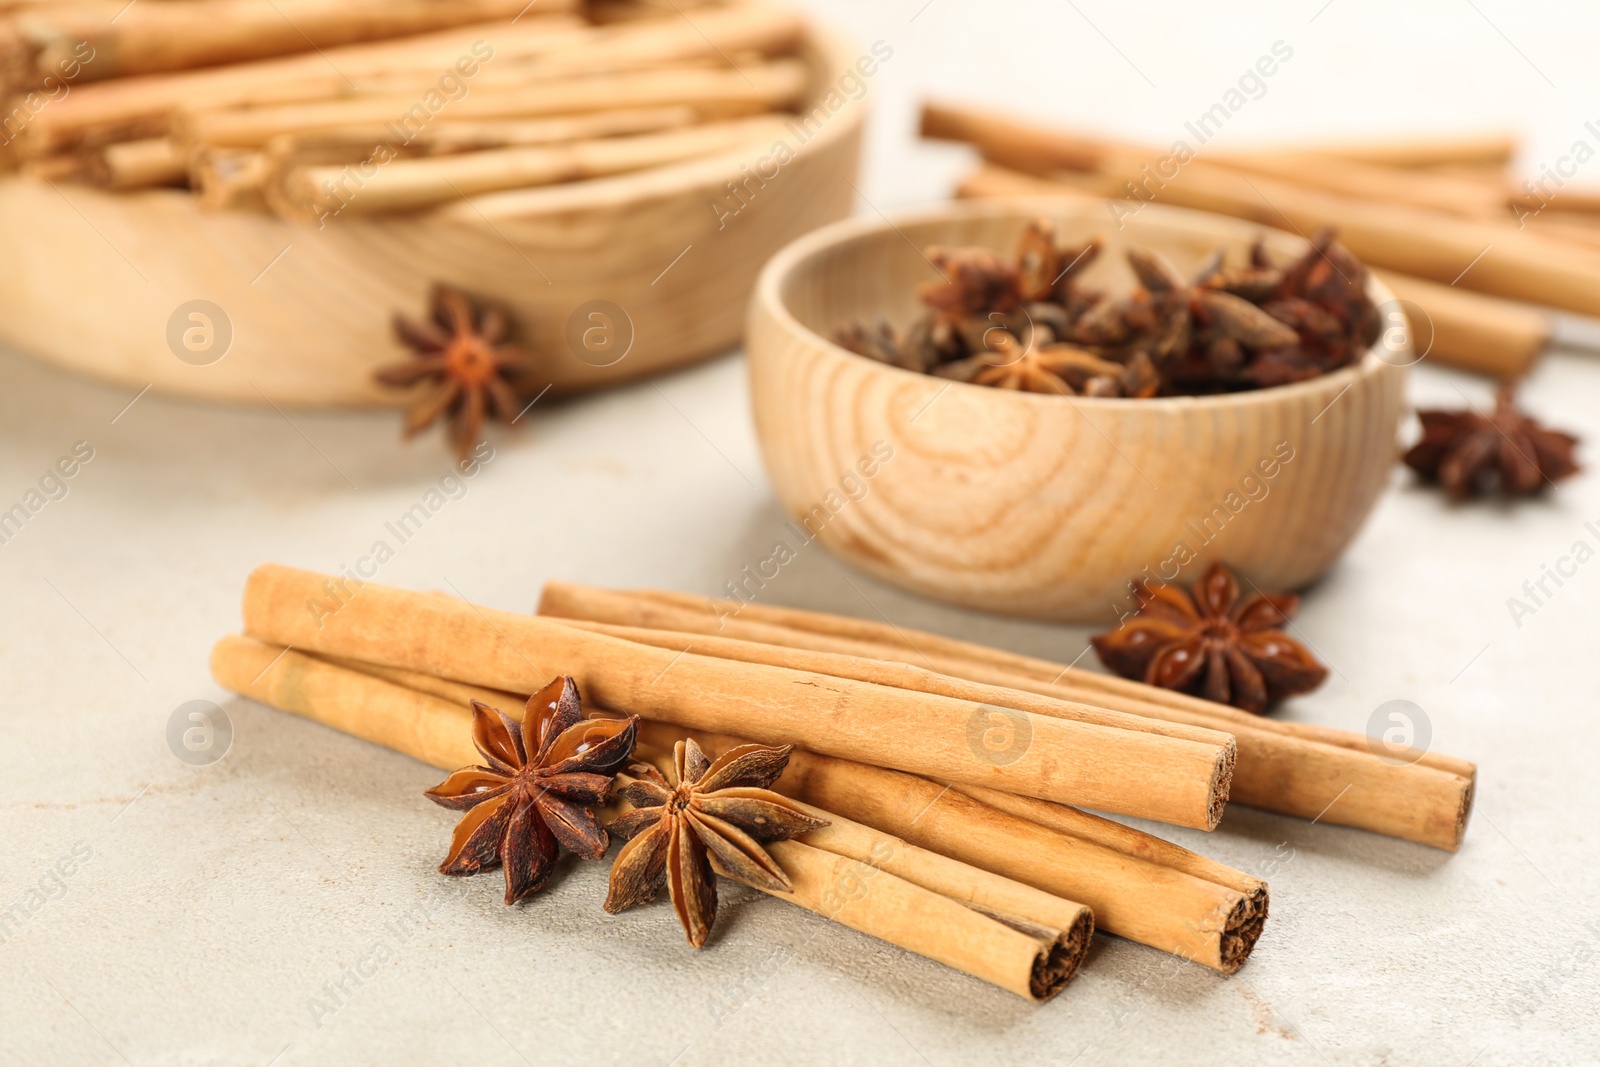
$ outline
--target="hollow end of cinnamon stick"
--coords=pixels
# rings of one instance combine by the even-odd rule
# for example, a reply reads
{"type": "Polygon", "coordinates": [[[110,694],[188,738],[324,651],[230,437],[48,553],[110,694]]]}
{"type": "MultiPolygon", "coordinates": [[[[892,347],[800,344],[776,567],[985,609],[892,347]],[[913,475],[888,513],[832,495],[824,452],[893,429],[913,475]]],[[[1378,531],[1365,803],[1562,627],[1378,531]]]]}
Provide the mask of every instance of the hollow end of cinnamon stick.
{"type": "MultiPolygon", "coordinates": [[[[1036,959],[1029,981],[1030,990],[1034,999],[1043,1002],[1050,1000],[1074,977],[1086,958],[1092,942],[1093,926],[1092,913],[1085,910],[1067,931],[1062,931],[1036,959]]],[[[993,916],[1000,921],[1007,922],[1003,916],[993,916]]]]}
{"type": "Polygon", "coordinates": [[[1251,954],[1264,929],[1269,909],[1267,888],[1263,885],[1237,902],[1226,918],[1220,945],[1219,971],[1229,974],[1237,972],[1251,954]]]}

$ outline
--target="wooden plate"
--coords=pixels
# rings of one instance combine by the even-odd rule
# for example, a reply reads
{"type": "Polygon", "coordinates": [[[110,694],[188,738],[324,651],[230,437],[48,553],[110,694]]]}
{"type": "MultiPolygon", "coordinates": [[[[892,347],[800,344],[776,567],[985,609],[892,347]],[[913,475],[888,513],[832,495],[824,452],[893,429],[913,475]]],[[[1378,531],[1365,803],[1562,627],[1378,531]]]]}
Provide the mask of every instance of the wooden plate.
{"type": "Polygon", "coordinates": [[[505,194],[423,215],[334,218],[322,229],[249,212],[202,212],[189,194],[169,190],[120,195],[14,177],[0,179],[0,341],[44,360],[123,385],[222,400],[317,406],[395,404],[397,395],[372,383],[371,370],[402,355],[389,326],[395,312],[422,316],[430,283],[439,280],[509,305],[525,343],[548,362],[548,377],[557,392],[588,389],[677,367],[726,350],[739,341],[744,308],[760,263],[793,238],[851,213],[865,104],[856,100],[831,113],[820,102],[857,57],[839,40],[814,30],[801,53],[815,71],[811,103],[822,106],[804,143],[796,132],[784,136],[797,155],[766,182],[744,182],[765,151],[746,151],[614,178],[505,194]],[[571,343],[589,328],[616,332],[610,344],[571,343]],[[745,207],[729,196],[730,179],[744,189],[745,207]],[[212,359],[226,334],[232,334],[221,359],[212,359]]]}
{"type": "MultiPolygon", "coordinates": [[[[1148,205],[1117,230],[1099,201],[1040,199],[955,204],[887,220],[872,218],[834,224],[787,247],[767,265],[752,301],[747,346],[755,421],[765,460],[779,497],[797,525],[844,558],[880,578],[939,599],[991,611],[1062,620],[1105,620],[1130,607],[1126,582],[1137,575],[1191,583],[1211,560],[1225,560],[1264,588],[1295,589],[1322,575],[1354,538],[1386,483],[1394,458],[1410,344],[1403,318],[1360,363],[1310,382],[1232,395],[1141,400],[1072,398],[1020,393],[948,381],[893,368],[853,354],[827,340],[839,326],[885,317],[902,326],[917,314],[915,286],[936,276],[918,250],[932,244],[975,244],[1010,250],[1030,217],[1049,216],[1068,244],[1099,234],[1110,245],[1090,273],[1117,288],[1132,284],[1120,249],[1131,243],[1161,251],[1187,272],[1220,245],[1237,257],[1263,230],[1246,222],[1148,205]]],[[[1286,258],[1306,247],[1293,236],[1265,231],[1269,247],[1286,258]]],[[[1380,304],[1391,297],[1375,280],[1369,290],[1380,304]]]]}

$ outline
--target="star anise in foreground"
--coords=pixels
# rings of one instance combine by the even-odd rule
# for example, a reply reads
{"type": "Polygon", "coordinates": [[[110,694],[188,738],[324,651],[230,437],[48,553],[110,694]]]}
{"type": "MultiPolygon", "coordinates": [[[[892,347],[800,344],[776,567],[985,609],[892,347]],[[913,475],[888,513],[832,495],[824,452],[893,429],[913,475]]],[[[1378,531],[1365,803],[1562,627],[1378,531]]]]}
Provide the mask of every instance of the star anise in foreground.
{"type": "Polygon", "coordinates": [[[615,794],[635,808],[608,825],[612,833],[630,839],[613,864],[605,910],[614,914],[657,898],[665,885],[691,945],[699,949],[710,934],[717,907],[717,891],[711,864],[713,860],[730,875],[757,888],[789,890],[791,883],[779,864],[761,847],[763,843],[789,839],[827,825],[768,788],[786,768],[792,746],[739,745],[711,761],[692,738],[675,744],[672,781],[648,763],[631,763],[615,794]]]}
{"type": "Polygon", "coordinates": [[[411,360],[378,368],[374,376],[381,384],[405,388],[427,380],[429,386],[408,409],[403,432],[408,438],[424,431],[443,415],[451,421],[450,437],[459,457],[464,460],[479,438],[486,414],[509,423],[517,417],[520,405],[511,381],[536,365],[524,350],[505,343],[511,323],[504,311],[491,306],[477,307],[463,292],[437,283],[430,294],[430,318],[419,323],[397,315],[393,322],[397,338],[415,353],[411,360]]]}
{"type": "Polygon", "coordinates": [[[1259,714],[1279,699],[1315,689],[1328,672],[1303,645],[1280,631],[1298,609],[1298,595],[1260,593],[1242,601],[1239,583],[1227,566],[1213,563],[1190,594],[1170,585],[1135,584],[1140,611],[1114,631],[1090,638],[1100,660],[1115,673],[1157,686],[1187,692],[1259,714]]]}
{"type": "Polygon", "coordinates": [[[1509,495],[1529,495],[1580,470],[1572,455],[1579,439],[1573,435],[1547,428],[1515,407],[1514,386],[1505,384],[1499,389],[1493,411],[1487,416],[1471,408],[1461,411],[1419,410],[1424,437],[1404,455],[1404,461],[1426,480],[1440,484],[1451,496],[1460,499],[1482,493],[1496,484],[1509,495]]]}
{"type": "Polygon", "coordinates": [[[591,809],[606,801],[616,774],[633,752],[638,719],[585,719],[576,685],[571,676],[556,679],[529,699],[520,722],[481,702],[473,701],[473,741],[487,764],[460,769],[424,795],[445,807],[469,812],[456,827],[450,849],[439,870],[448,875],[469,875],[504,865],[507,904],[512,904],[542,888],[553,872],[560,846],[591,861],[603,857],[610,840],[591,809]]]}

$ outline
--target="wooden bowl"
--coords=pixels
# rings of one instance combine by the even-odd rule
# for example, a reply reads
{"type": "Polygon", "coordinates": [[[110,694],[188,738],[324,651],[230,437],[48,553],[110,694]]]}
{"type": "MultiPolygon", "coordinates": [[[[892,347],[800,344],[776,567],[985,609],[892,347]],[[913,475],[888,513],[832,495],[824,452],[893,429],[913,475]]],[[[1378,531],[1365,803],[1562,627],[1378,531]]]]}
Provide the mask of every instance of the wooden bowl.
{"type": "MultiPolygon", "coordinates": [[[[891,219],[867,218],[837,223],[789,245],[766,266],[752,300],[747,340],[755,421],[765,461],[779,498],[800,529],[872,575],[932,597],[979,609],[1056,620],[1101,621],[1131,607],[1126,583],[1138,575],[1191,583],[1211,560],[1225,561],[1265,589],[1297,589],[1322,574],[1352,541],[1384,486],[1394,460],[1410,338],[1393,330],[1359,363],[1310,382],[1230,395],[1137,400],[1051,397],[953,382],[894,368],[849,352],[828,340],[840,326],[884,317],[901,327],[918,314],[915,286],[937,275],[918,250],[935,243],[1011,249],[1029,218],[1048,216],[1068,244],[1100,234],[1109,244],[1090,274],[1120,289],[1133,284],[1120,249],[1132,244],[1159,250],[1186,272],[1219,245],[1237,257],[1263,230],[1246,222],[1149,205],[1116,229],[1099,202],[1041,199],[954,204],[891,219]]],[[[1266,230],[1267,245],[1281,257],[1299,254],[1306,242],[1266,230]]],[[[1369,292],[1380,304],[1391,296],[1374,280],[1369,292]]]]}
{"type": "MultiPolygon", "coordinates": [[[[371,381],[373,369],[403,356],[390,327],[396,311],[422,318],[431,282],[442,281],[509,306],[525,344],[548,362],[548,378],[557,392],[597,387],[687,364],[737,345],[748,295],[760,264],[785,243],[851,211],[865,106],[853,101],[830,115],[807,141],[785,134],[796,155],[734,215],[726,181],[745,181],[741,165],[754,166],[769,146],[613,178],[497,195],[425,214],[334,218],[322,229],[249,212],[205,212],[186,192],[160,191],[119,195],[13,177],[0,180],[0,342],[50,362],[124,385],[223,400],[318,406],[395,404],[401,398],[371,381]],[[169,337],[195,325],[180,308],[194,300],[207,300],[225,314],[232,342],[221,360],[180,359],[169,337]],[[581,306],[607,300],[631,320],[632,345],[616,363],[616,345],[598,357],[569,339],[569,319],[591,324],[581,306]]],[[[800,53],[815,70],[810,100],[817,105],[858,56],[841,41],[813,30],[800,53]]]]}

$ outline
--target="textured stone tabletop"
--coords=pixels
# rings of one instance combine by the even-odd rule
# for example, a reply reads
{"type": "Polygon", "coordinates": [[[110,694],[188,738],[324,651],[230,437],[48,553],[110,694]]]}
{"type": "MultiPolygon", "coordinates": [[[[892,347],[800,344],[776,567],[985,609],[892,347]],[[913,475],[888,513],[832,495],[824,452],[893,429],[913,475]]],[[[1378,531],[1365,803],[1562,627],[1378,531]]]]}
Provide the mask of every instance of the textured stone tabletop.
{"type": "MultiPolygon", "coordinates": [[[[1273,914],[1253,959],[1233,978],[1106,936],[1064,995],[1042,1008],[777,901],[725,884],[725,914],[708,949],[688,950],[668,905],[604,915],[605,864],[575,864],[531,904],[504,908],[498,878],[448,880],[434,873],[454,819],[419,796],[440,775],[414,761],[224,693],[205,667],[212,641],[238,627],[241,583],[264,560],[330,571],[352,561],[447,474],[448,457],[435,439],[397,447],[395,416],[204,407],[83,380],[0,354],[0,511],[23,499],[65,457],[73,471],[0,555],[0,1064],[667,1063],[1059,1064],[1198,1063],[1493,1065],[1600,1061],[1600,847],[1595,602],[1600,590],[1600,476],[1589,472],[1527,506],[1450,505],[1400,472],[1347,558],[1308,594],[1299,626],[1333,669],[1328,683],[1281,714],[1359,731],[1382,702],[1404,698],[1423,708],[1437,749],[1481,761],[1478,807],[1456,856],[1360,832],[1235,809],[1215,834],[1146,827],[1271,881],[1273,914]],[[208,766],[181,762],[167,737],[174,710],[192,699],[220,703],[232,733],[227,755],[208,766]],[[1566,557],[1565,577],[1518,619],[1507,604],[1566,557]]],[[[1524,166],[1533,172],[1588,136],[1593,15],[1483,2],[1404,13],[1347,0],[1209,12],[1184,7],[895,0],[864,10],[837,0],[825,6],[864,46],[883,39],[894,53],[864,91],[875,112],[859,210],[886,210],[942,197],[970,159],[960,148],[916,144],[913,101],[924,91],[987,100],[1161,141],[1175,137],[1279,39],[1295,56],[1231,121],[1227,138],[1515,123],[1531,136],[1524,166]]],[[[769,550],[784,518],[770,494],[749,422],[743,363],[732,355],[669,377],[535,409],[522,433],[494,435],[495,454],[386,563],[379,580],[529,611],[545,578],[714,592],[769,550]]],[[[762,592],[769,601],[891,620],[1068,661],[1083,651],[1087,631],[964,614],[872,581],[812,546],[762,592]]],[[[1600,442],[1600,356],[1557,353],[1528,382],[1525,402],[1549,421],[1600,442]]],[[[1423,365],[1409,387],[1416,402],[1486,402],[1487,382],[1423,365]]]]}

